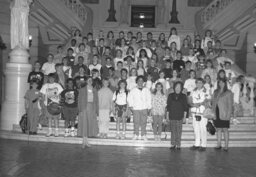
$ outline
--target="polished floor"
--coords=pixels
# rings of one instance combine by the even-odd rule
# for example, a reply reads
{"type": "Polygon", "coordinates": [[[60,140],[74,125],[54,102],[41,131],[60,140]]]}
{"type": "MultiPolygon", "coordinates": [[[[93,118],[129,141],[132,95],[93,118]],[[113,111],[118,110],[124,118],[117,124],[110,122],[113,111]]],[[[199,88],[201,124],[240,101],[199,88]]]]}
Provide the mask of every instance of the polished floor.
{"type": "Polygon", "coordinates": [[[185,148],[178,152],[171,151],[167,148],[153,148],[131,147],[99,146],[93,146],[83,150],[80,145],[49,143],[30,142],[11,140],[6,140],[0,139],[0,177],[166,177],[252,177],[256,176],[255,160],[256,158],[256,148],[230,148],[229,152],[220,151],[218,152],[211,148],[204,152],[195,152],[185,148]]]}

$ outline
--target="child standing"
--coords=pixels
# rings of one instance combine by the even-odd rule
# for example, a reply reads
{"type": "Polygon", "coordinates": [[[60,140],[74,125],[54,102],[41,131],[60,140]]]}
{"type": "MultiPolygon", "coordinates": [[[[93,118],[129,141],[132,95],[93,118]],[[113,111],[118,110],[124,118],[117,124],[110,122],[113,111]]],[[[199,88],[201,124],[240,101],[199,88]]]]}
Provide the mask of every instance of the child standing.
{"type": "Polygon", "coordinates": [[[116,137],[117,139],[122,138],[120,139],[125,139],[126,123],[127,108],[128,108],[127,104],[128,92],[127,88],[127,84],[125,80],[120,80],[118,84],[118,88],[114,94],[113,97],[113,104],[114,112],[116,115],[116,119],[117,125],[116,123],[117,132],[116,137]],[[122,122],[122,134],[121,136],[120,129],[120,122],[122,122]]]}
{"type": "Polygon", "coordinates": [[[48,76],[49,83],[44,84],[40,91],[43,96],[44,100],[44,107],[45,114],[48,119],[48,132],[46,136],[51,136],[53,135],[52,130],[52,120],[54,120],[55,124],[55,134],[56,138],[59,134],[58,133],[58,120],[60,116],[60,112],[57,107],[60,101],[60,95],[63,90],[63,89],[60,84],[56,83],[55,80],[56,78],[54,73],[50,73],[48,76]]]}
{"type": "Polygon", "coordinates": [[[161,141],[162,124],[165,113],[165,109],[167,101],[166,97],[163,91],[163,86],[159,81],[156,85],[156,88],[152,95],[152,108],[151,112],[153,116],[153,125],[154,137],[155,141],[161,141]]]}
{"type": "Polygon", "coordinates": [[[40,82],[36,79],[34,79],[30,81],[31,89],[26,92],[25,97],[24,97],[26,101],[25,103],[26,111],[28,119],[28,128],[29,134],[37,135],[37,125],[39,120],[39,116],[40,112],[39,105],[40,94],[38,89],[39,83],[40,82]]]}
{"type": "Polygon", "coordinates": [[[102,138],[107,138],[107,136],[109,129],[109,116],[111,111],[111,107],[112,103],[113,93],[108,86],[109,86],[109,80],[106,78],[104,78],[103,81],[103,87],[98,91],[99,105],[99,118],[98,122],[99,130],[99,137],[102,138]]]}
{"type": "MultiPolygon", "coordinates": [[[[165,80],[165,75],[164,71],[161,70],[159,73],[159,77],[160,77],[155,83],[161,82],[159,83],[161,83],[163,87],[163,91],[165,95],[168,95],[168,92],[170,88],[169,78],[168,81],[166,78],[165,80]]],[[[157,88],[156,87],[156,85],[153,85],[153,89],[157,88]]]]}
{"type": "Polygon", "coordinates": [[[74,129],[75,121],[76,117],[78,113],[78,92],[75,88],[74,90],[74,83],[73,79],[69,78],[68,80],[67,78],[67,87],[61,94],[61,99],[63,104],[63,108],[62,112],[64,117],[65,123],[65,137],[69,136],[69,135],[73,137],[75,136],[75,127],[74,129]],[[71,129],[67,128],[71,125],[71,129]]]}

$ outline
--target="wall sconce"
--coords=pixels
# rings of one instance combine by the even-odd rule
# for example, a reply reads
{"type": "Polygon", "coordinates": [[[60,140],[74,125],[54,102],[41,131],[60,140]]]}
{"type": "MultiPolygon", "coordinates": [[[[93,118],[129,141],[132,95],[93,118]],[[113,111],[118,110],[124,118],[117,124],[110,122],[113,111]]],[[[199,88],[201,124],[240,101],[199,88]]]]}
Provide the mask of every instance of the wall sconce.
{"type": "Polygon", "coordinates": [[[32,45],[32,35],[29,35],[29,47],[33,46],[32,45]]]}
{"type": "Polygon", "coordinates": [[[256,52],[256,41],[253,46],[254,50],[255,54],[256,52]]]}
{"type": "Polygon", "coordinates": [[[144,24],[142,22],[139,26],[140,28],[144,28],[144,24]]]}
{"type": "Polygon", "coordinates": [[[140,13],[139,17],[140,19],[144,19],[145,17],[144,13],[140,13]]]}

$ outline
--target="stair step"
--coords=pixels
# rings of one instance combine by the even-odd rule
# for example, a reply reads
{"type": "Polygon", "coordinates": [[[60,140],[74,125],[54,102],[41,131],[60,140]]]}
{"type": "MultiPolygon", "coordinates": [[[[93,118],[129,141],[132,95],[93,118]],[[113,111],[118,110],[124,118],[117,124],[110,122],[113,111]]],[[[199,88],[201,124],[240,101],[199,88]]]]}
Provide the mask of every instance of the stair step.
{"type": "MultiPolygon", "coordinates": [[[[241,124],[235,125],[231,124],[230,127],[230,132],[235,131],[256,131],[256,124],[241,124]]],[[[184,131],[193,131],[193,127],[192,124],[183,124],[182,128],[184,133],[184,131]]],[[[126,130],[129,131],[133,131],[134,129],[133,123],[127,123],[126,126],[126,130]]],[[[112,130],[116,130],[116,123],[114,122],[110,122],[109,125],[109,129],[112,130]]],[[[146,129],[148,131],[152,131],[152,124],[148,123],[146,129]]],[[[59,128],[64,128],[64,124],[63,120],[60,120],[59,128]]],[[[20,126],[16,124],[17,125],[13,125],[13,129],[20,129],[20,126]]]]}
{"type": "MultiPolygon", "coordinates": [[[[249,138],[256,138],[256,132],[255,130],[249,131],[250,130],[247,130],[243,131],[231,131],[230,134],[230,139],[249,138]]],[[[193,130],[189,131],[183,131],[182,134],[182,139],[194,139],[194,134],[193,130]]],[[[115,139],[116,135],[116,130],[110,130],[107,137],[115,139]]],[[[126,138],[130,139],[134,136],[133,131],[129,130],[127,131],[126,132],[126,138]]],[[[44,127],[43,126],[42,130],[38,130],[38,133],[43,135],[47,134],[48,128],[44,127]]],[[[151,131],[147,131],[147,136],[149,139],[153,139],[154,137],[152,130],[151,131]]],[[[169,138],[170,140],[170,132],[163,132],[161,136],[164,139],[166,135],[168,140],[169,138]]],[[[58,132],[60,136],[64,136],[65,128],[59,128],[59,130],[58,132]]],[[[13,131],[16,132],[21,132],[21,130],[19,126],[18,125],[14,125],[14,127],[13,131]]],[[[216,136],[214,136],[208,135],[208,139],[216,139],[216,136]]]]}
{"type": "MultiPolygon", "coordinates": [[[[76,137],[72,138],[56,137],[46,137],[43,135],[29,136],[29,138],[26,134],[18,133],[20,132],[6,131],[0,131],[0,138],[9,139],[13,139],[27,141],[35,141],[46,142],[63,143],[78,144],[82,144],[82,138],[78,138],[76,137]]],[[[135,146],[143,148],[144,147],[168,147],[170,146],[170,142],[169,140],[165,141],[157,142],[149,139],[148,141],[134,140],[127,139],[127,140],[105,139],[95,139],[89,138],[89,143],[93,145],[103,145],[124,146],[135,146]]],[[[242,139],[236,139],[234,140],[230,139],[229,146],[232,147],[256,147],[256,138],[252,139],[249,139],[246,138],[242,139]]],[[[189,140],[186,139],[182,140],[182,147],[189,147],[193,145],[194,141],[195,140],[189,140]]],[[[216,139],[209,139],[208,142],[207,146],[210,147],[215,147],[216,145],[216,139]]]]}
{"type": "MultiPolygon", "coordinates": [[[[239,125],[256,125],[256,117],[238,117],[237,120],[239,121],[239,125]]],[[[114,122],[110,122],[109,127],[110,125],[110,129],[113,129],[113,126],[115,129],[116,123],[114,122]]],[[[59,120],[59,125],[63,127],[64,127],[64,125],[65,121],[63,120],[59,120]]],[[[133,130],[133,123],[127,123],[128,129],[130,128],[128,127],[132,127],[133,130]]],[[[188,124],[188,126],[192,124],[192,120],[190,117],[188,124]]],[[[152,123],[147,123],[147,129],[151,124],[152,123]]],[[[187,125],[183,125],[184,128],[187,125]]]]}

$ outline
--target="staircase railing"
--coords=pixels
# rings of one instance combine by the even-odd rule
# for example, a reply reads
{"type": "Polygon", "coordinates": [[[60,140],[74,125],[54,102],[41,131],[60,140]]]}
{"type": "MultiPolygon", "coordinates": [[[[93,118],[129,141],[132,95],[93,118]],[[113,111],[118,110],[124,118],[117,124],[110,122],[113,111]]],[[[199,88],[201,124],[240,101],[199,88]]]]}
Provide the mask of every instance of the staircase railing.
{"type": "Polygon", "coordinates": [[[204,25],[205,24],[210,21],[219,13],[224,10],[225,10],[225,9],[228,5],[234,1],[235,0],[215,0],[207,6],[201,13],[201,21],[204,25]]]}
{"type": "Polygon", "coordinates": [[[76,14],[77,14],[78,18],[82,20],[84,22],[86,22],[87,18],[87,11],[83,4],[79,1],[81,0],[62,0],[65,4],[67,8],[68,8],[76,14]]]}

